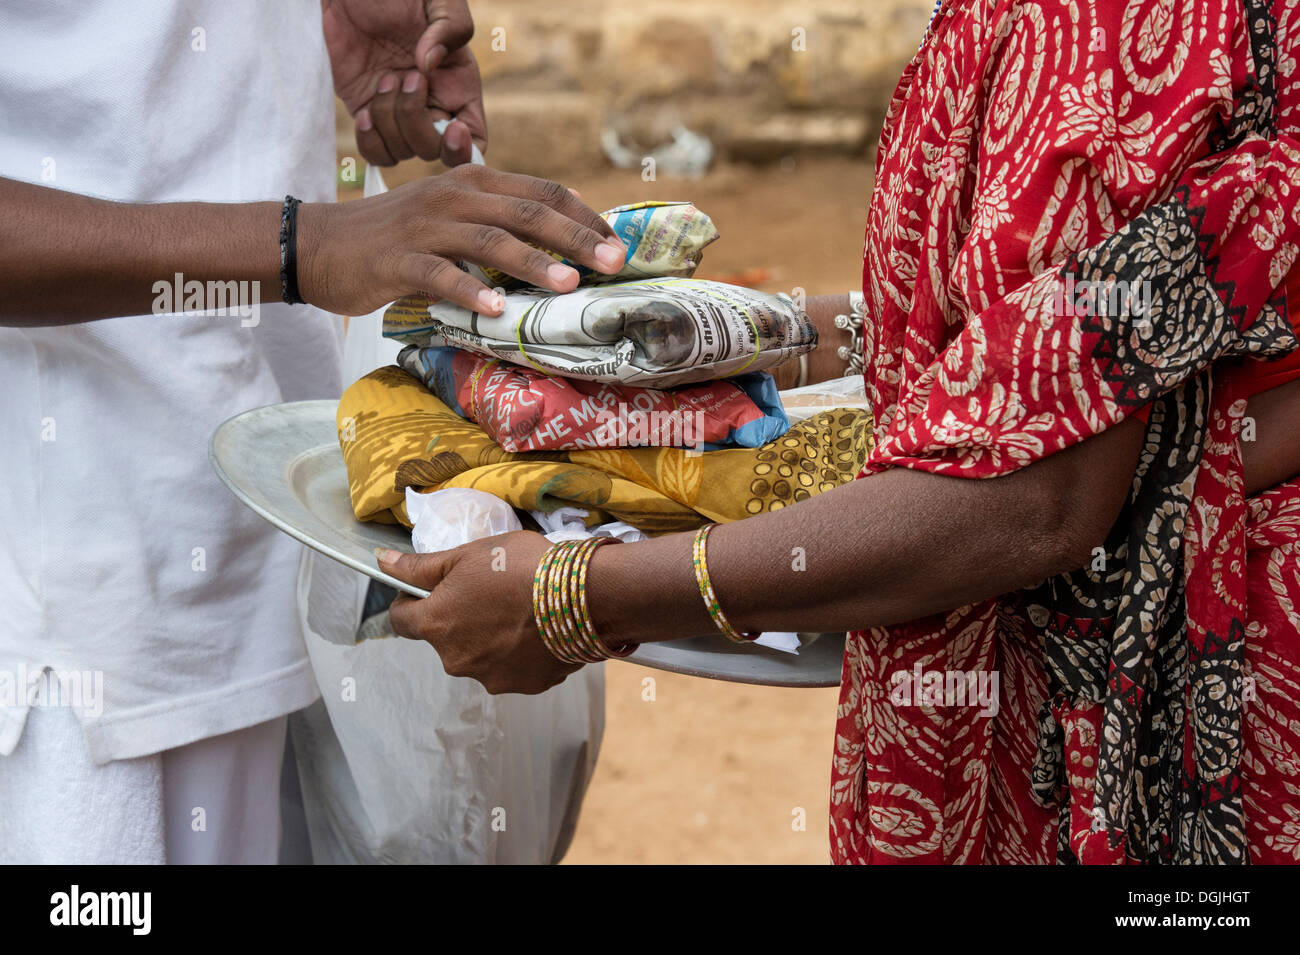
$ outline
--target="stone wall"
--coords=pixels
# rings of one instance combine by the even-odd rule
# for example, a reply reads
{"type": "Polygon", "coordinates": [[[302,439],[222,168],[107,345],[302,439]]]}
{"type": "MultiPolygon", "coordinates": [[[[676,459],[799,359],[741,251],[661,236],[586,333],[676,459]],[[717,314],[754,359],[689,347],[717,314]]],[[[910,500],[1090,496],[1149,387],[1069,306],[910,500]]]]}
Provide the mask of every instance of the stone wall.
{"type": "Polygon", "coordinates": [[[870,147],[901,69],[918,47],[933,0],[645,0],[565,0],[559,3],[518,0],[470,0],[477,27],[472,45],[483,71],[492,144],[489,152],[494,166],[547,176],[607,166],[601,147],[601,131],[611,127],[632,148],[646,152],[667,139],[678,123],[711,138],[718,158],[763,161],[810,149],[859,155],[870,147]]]}
{"type": "Polygon", "coordinates": [[[885,107],[903,66],[917,48],[932,6],[931,0],[817,0],[801,3],[784,0],[569,0],[559,4],[503,0],[478,0],[471,5],[478,26],[473,46],[483,71],[490,124],[511,132],[493,145],[493,164],[544,175],[604,165],[599,139],[603,127],[613,127],[627,143],[647,149],[665,141],[678,123],[710,137],[719,156],[732,159],[775,159],[808,148],[859,154],[874,140],[885,107]]]}

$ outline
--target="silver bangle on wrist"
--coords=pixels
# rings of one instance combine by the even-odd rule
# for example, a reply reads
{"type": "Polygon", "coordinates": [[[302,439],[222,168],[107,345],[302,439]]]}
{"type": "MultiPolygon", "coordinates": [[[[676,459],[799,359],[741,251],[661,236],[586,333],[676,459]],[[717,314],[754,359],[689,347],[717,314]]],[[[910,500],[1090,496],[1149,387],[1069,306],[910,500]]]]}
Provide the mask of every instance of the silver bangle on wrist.
{"type": "Polygon", "coordinates": [[[847,363],[844,377],[864,374],[864,351],[863,328],[865,313],[865,299],[862,293],[858,291],[848,292],[850,308],[849,313],[836,315],[833,320],[836,328],[849,331],[851,336],[851,345],[841,346],[837,349],[837,356],[847,363]]]}

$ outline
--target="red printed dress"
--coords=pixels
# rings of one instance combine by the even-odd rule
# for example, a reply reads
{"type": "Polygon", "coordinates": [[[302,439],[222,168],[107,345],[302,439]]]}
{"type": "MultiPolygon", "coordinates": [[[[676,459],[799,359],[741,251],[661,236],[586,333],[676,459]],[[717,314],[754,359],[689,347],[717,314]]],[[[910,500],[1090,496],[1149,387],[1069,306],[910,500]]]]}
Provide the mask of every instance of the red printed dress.
{"type": "Polygon", "coordinates": [[[1004,475],[1104,431],[1150,404],[1145,442],[1127,507],[1089,566],[1032,589],[905,624],[851,633],[845,658],[832,778],[830,836],[838,862],[1300,862],[1300,553],[1300,482],[1243,500],[1239,441],[1246,390],[1233,367],[1286,355],[1297,343],[1286,317],[1285,283],[1300,245],[1300,71],[1296,59],[1300,0],[946,0],[891,101],[880,145],[864,253],[866,376],[880,435],[863,475],[898,466],[975,479],[1004,475]],[[996,714],[941,695],[897,696],[897,673],[998,674],[996,714]]]}

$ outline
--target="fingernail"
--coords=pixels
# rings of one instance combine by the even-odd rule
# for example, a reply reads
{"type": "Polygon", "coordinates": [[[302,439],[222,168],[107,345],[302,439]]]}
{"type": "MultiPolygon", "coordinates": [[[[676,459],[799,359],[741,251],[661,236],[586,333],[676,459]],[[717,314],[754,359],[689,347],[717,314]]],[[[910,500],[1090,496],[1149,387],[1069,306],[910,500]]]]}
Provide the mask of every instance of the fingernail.
{"type": "Polygon", "coordinates": [[[564,283],[577,274],[572,268],[557,262],[547,267],[548,276],[556,283],[564,283]]]}
{"type": "Polygon", "coordinates": [[[373,123],[368,108],[360,110],[356,115],[356,121],[357,129],[361,131],[369,131],[372,127],[373,123]]]}
{"type": "Polygon", "coordinates": [[[386,563],[390,564],[395,562],[401,557],[401,553],[391,549],[381,548],[375,548],[374,553],[377,559],[381,563],[386,563]]]}
{"type": "Polygon", "coordinates": [[[420,81],[420,74],[415,71],[410,71],[404,78],[402,86],[403,93],[414,93],[418,86],[420,81]]]}
{"type": "Polygon", "coordinates": [[[397,83],[396,78],[390,74],[383,77],[379,84],[377,92],[383,94],[390,92],[395,89],[397,83]]]}
{"type": "Polygon", "coordinates": [[[444,137],[444,141],[451,150],[458,151],[465,145],[465,133],[461,124],[453,122],[447,127],[444,137]]]}
{"type": "Polygon", "coordinates": [[[622,267],[626,259],[626,250],[622,247],[609,242],[600,242],[595,249],[595,256],[598,263],[605,269],[616,270],[622,267]]]}
{"type": "Polygon", "coordinates": [[[504,298],[498,293],[492,290],[486,289],[481,289],[478,294],[477,299],[483,309],[492,312],[498,312],[504,309],[504,298]]]}
{"type": "Polygon", "coordinates": [[[581,193],[577,190],[571,187],[567,187],[569,192],[576,198],[581,199],[581,193]]]}
{"type": "Polygon", "coordinates": [[[425,63],[425,69],[427,72],[435,69],[446,55],[447,52],[446,47],[440,44],[436,44],[426,56],[425,63]]]}

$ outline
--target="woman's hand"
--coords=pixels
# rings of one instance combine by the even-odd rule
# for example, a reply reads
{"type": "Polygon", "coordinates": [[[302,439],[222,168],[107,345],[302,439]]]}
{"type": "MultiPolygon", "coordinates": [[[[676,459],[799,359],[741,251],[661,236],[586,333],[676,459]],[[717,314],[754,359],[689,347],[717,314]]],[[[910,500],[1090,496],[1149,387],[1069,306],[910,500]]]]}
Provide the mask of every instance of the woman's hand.
{"type": "Polygon", "coordinates": [[[423,600],[402,594],[390,607],[390,620],[396,634],[429,642],[438,653],[448,675],[477,679],[490,693],[540,693],[557,684],[579,667],[560,662],[547,650],[536,628],[532,606],[533,580],[538,563],[550,545],[543,535],[521,531],[474,541],[448,551],[419,555],[392,551],[376,552],[380,570],[432,592],[423,600]]]}
{"type": "Polygon", "coordinates": [[[556,292],[572,291],[579,282],[578,272],[526,243],[532,242],[597,271],[613,274],[622,269],[627,251],[607,223],[569,190],[555,182],[465,164],[443,174],[407,184],[380,196],[343,203],[306,203],[299,208],[298,245],[299,288],[305,301],[334,313],[362,315],[407,294],[424,293],[488,315],[499,315],[504,305],[501,295],[459,269],[457,260],[498,268],[531,284],[556,292]]]}

